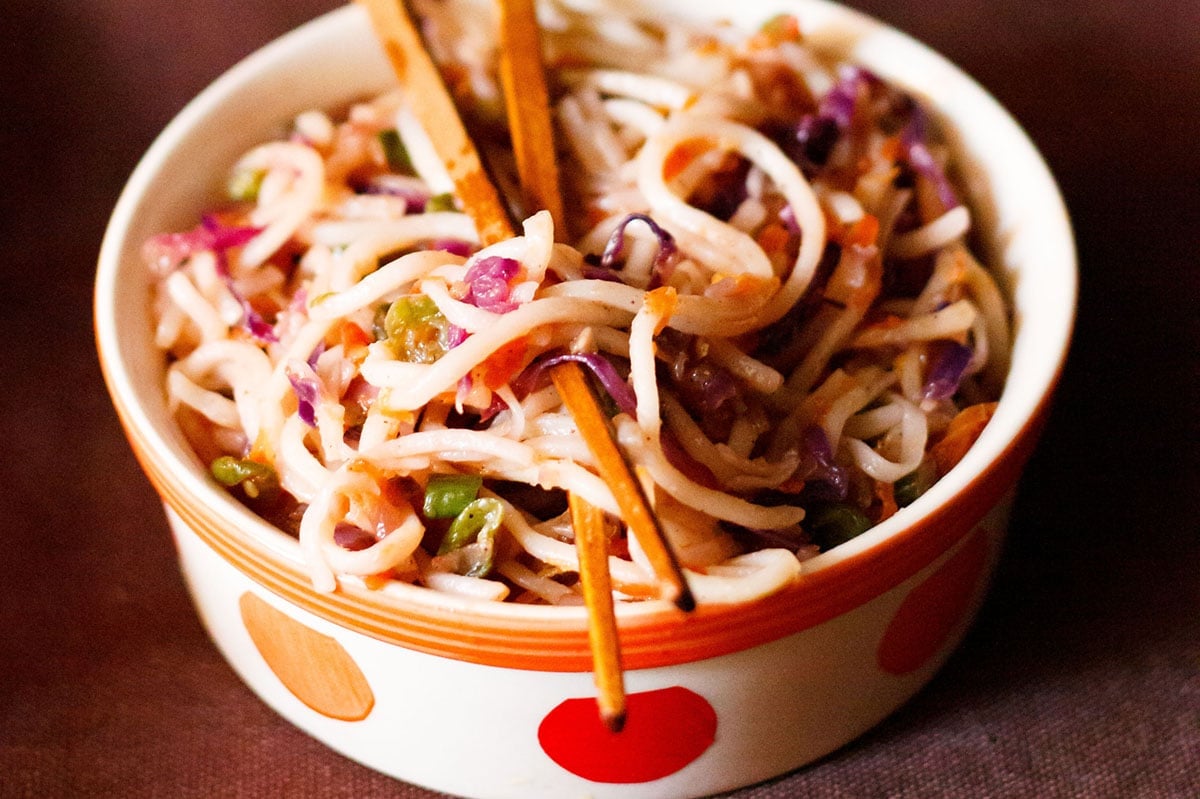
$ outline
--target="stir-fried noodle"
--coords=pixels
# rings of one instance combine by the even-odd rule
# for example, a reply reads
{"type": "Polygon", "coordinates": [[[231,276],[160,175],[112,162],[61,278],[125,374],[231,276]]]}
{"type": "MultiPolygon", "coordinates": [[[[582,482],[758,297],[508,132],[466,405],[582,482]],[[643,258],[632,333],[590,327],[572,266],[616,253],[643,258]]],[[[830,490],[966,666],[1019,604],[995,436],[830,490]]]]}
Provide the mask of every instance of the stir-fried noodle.
{"type": "MultiPolygon", "coordinates": [[[[546,373],[566,358],[587,366],[700,602],[731,602],[762,596],[797,578],[802,560],[859,534],[909,503],[957,462],[987,422],[1007,369],[1009,330],[1002,294],[965,245],[973,219],[947,176],[947,154],[917,100],[854,65],[829,65],[806,46],[793,18],[775,18],[749,37],[728,27],[700,30],[579,14],[558,6],[543,9],[569,219],[528,214],[519,237],[482,249],[424,135],[395,93],[364,101],[335,117],[318,110],[299,115],[285,138],[252,149],[231,169],[230,203],[187,232],[158,235],[144,249],[156,276],[156,342],[169,356],[167,387],[171,409],[212,474],[263,516],[298,536],[316,588],[332,591],[346,574],[376,585],[395,579],[492,600],[578,604],[577,561],[564,495],[573,492],[609,514],[612,578],[621,599],[652,595],[652,575],[546,373]]],[[[508,171],[488,18],[431,1],[423,11],[432,47],[504,185],[508,171]]]]}

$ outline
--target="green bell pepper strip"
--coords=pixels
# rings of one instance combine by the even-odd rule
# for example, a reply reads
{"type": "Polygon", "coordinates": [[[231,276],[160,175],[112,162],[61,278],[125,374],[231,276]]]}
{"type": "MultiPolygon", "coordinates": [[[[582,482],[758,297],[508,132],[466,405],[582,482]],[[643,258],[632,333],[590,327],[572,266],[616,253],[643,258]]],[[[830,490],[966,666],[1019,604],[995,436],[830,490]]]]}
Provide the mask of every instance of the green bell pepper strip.
{"type": "Polygon", "coordinates": [[[397,299],[389,308],[384,319],[384,328],[388,341],[399,360],[415,363],[434,363],[449,350],[448,342],[449,321],[441,313],[432,299],[423,295],[409,295],[397,299]]]}
{"type": "Polygon", "coordinates": [[[450,193],[435,194],[426,202],[425,213],[439,212],[456,211],[457,209],[453,195],[450,193]]]}
{"type": "Polygon", "coordinates": [[[279,487],[278,475],[271,466],[248,459],[238,459],[231,456],[222,456],[213,460],[210,466],[210,472],[217,481],[228,487],[240,486],[247,496],[252,499],[273,494],[279,487]]]}
{"type": "Polygon", "coordinates": [[[485,554],[467,571],[466,576],[481,577],[491,569],[493,557],[494,539],[503,518],[503,507],[499,500],[492,498],[479,498],[469,503],[450,525],[439,550],[439,555],[446,555],[466,546],[474,538],[474,544],[483,548],[485,554]]]}
{"type": "Polygon", "coordinates": [[[482,484],[482,477],[475,475],[433,475],[427,485],[424,498],[423,511],[425,517],[433,519],[453,519],[458,517],[476,497],[482,484]]]}
{"type": "Polygon", "coordinates": [[[414,170],[410,156],[395,128],[381,130],[378,134],[378,139],[383,149],[388,166],[393,172],[411,174],[414,170]]]}
{"type": "Polygon", "coordinates": [[[848,541],[864,532],[872,526],[872,522],[862,510],[848,503],[830,503],[819,505],[809,510],[804,526],[816,542],[824,549],[828,549],[848,541]]]}

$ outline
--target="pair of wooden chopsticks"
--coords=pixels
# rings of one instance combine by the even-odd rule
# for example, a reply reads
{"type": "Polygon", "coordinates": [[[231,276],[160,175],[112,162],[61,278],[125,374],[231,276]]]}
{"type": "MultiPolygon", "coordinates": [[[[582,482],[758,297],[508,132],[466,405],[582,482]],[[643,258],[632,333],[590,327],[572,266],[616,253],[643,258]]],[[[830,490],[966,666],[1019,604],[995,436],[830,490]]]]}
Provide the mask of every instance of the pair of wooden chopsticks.
{"type": "MultiPolygon", "coordinates": [[[[457,109],[402,0],[358,0],[366,7],[376,32],[419,121],[448,172],[466,213],[473,218],[484,246],[515,236],[515,227],[459,115],[457,109]]],[[[525,208],[549,210],[558,227],[563,221],[552,124],[534,0],[500,0],[501,78],[525,208]]],[[[650,510],[646,495],[613,437],[612,430],[578,364],[568,361],[552,369],[552,380],[597,462],[600,475],[611,488],[625,522],[646,555],[660,584],[660,595],[688,612],[696,605],[680,567],[650,510]]],[[[579,557],[582,588],[589,615],[589,635],[602,718],[612,731],[620,731],[625,719],[625,693],[602,513],[575,495],[570,496],[570,509],[579,557]]]]}

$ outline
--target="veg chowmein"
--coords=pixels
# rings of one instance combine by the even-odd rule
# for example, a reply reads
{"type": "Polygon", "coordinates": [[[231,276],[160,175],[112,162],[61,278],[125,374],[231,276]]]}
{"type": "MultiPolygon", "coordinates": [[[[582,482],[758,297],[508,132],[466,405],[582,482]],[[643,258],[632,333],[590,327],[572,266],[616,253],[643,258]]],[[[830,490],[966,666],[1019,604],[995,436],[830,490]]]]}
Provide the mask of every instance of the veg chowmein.
{"type": "MultiPolygon", "coordinates": [[[[952,180],[948,151],[918,99],[852,64],[831,63],[809,47],[795,18],[781,15],[749,34],[730,27],[670,26],[550,5],[541,8],[568,218],[525,212],[521,235],[482,249],[405,97],[386,93],[338,111],[314,110],[297,115],[284,135],[248,151],[231,169],[227,200],[188,231],[157,234],[143,249],[155,276],[156,343],[168,354],[167,389],[171,409],[212,476],[265,518],[298,537],[316,588],[329,591],[348,576],[381,586],[396,580],[490,600],[579,605],[578,564],[565,496],[570,491],[607,513],[612,580],[619,599],[654,596],[653,573],[618,519],[616,503],[550,380],[549,367],[569,359],[587,368],[699,602],[735,602],[763,596],[798,578],[803,560],[857,536],[911,502],[960,460],[989,419],[1008,367],[1009,324],[1003,295],[967,246],[973,218],[952,180]]],[[[456,0],[417,4],[431,46],[501,185],[510,185],[492,19],[456,0]]]]}

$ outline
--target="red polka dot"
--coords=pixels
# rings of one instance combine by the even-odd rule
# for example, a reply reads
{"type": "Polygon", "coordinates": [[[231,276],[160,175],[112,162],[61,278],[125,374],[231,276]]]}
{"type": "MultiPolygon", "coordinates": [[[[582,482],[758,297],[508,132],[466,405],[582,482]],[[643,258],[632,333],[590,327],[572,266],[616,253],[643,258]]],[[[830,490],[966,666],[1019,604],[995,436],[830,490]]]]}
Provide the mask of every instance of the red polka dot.
{"type": "Polygon", "coordinates": [[[885,631],[877,651],[877,662],[883,671],[897,675],[907,674],[921,667],[937,654],[968,613],[987,566],[989,545],[987,531],[980,527],[975,530],[957,552],[905,598],[885,631]]]}
{"type": "Polygon", "coordinates": [[[548,713],[538,729],[539,742],[548,756],[565,769],[583,778],[602,783],[642,783],[669,776],[695,760],[714,743],[717,723],[716,713],[707,700],[690,690],[677,686],[653,691],[630,694],[627,698],[627,715],[624,727],[620,733],[611,732],[601,720],[596,700],[592,697],[567,699],[548,713]]]}

